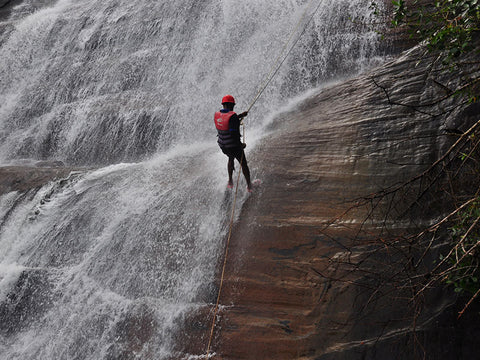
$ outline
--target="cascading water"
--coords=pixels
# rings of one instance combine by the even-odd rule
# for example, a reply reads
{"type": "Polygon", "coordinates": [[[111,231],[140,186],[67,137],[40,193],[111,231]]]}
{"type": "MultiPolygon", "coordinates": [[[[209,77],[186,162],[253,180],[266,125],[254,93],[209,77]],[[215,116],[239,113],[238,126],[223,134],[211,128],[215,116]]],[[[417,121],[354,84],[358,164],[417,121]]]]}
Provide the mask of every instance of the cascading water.
{"type": "MultiPolygon", "coordinates": [[[[226,185],[226,160],[217,147],[212,117],[222,96],[229,92],[237,98],[239,111],[248,105],[307,5],[306,0],[244,1],[221,0],[195,1],[59,0],[18,20],[2,41],[0,59],[0,94],[0,164],[13,164],[27,160],[62,160],[66,165],[97,168],[73,173],[69,178],[26,193],[10,192],[0,198],[0,359],[159,359],[171,357],[176,348],[174,337],[182,318],[211,300],[210,292],[228,221],[226,185]]],[[[289,99],[330,79],[358,72],[376,60],[377,33],[361,24],[371,23],[370,1],[324,1],[301,39],[246,121],[250,132],[260,134],[268,116],[289,99]]],[[[19,10],[29,1],[12,10],[12,18],[19,10]]]]}

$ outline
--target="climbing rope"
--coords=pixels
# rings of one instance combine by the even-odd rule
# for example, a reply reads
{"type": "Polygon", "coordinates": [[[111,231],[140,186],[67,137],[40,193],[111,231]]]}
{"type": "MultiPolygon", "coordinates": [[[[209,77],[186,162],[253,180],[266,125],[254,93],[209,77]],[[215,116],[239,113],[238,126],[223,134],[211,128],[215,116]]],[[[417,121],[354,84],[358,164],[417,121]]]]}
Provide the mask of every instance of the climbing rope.
{"type": "MultiPolygon", "coordinates": [[[[323,1],[324,0],[320,0],[308,21],[304,25],[303,31],[302,31],[288,51],[286,52],[292,39],[297,32],[306,16],[314,1],[315,0],[310,0],[300,19],[282,49],[279,55],[274,62],[269,72],[265,78],[253,100],[247,110],[248,113],[261,96],[272,80],[276,75],[291,52],[305,32],[309,24],[318,10],[323,1]]],[[[218,312],[221,294],[223,286],[230,242],[232,234],[239,183],[244,157],[243,151],[240,163],[240,169],[237,176],[234,197],[230,219],[228,236],[226,241],[223,265],[220,280],[219,288],[211,326],[209,338],[206,355],[206,359],[210,358],[210,353],[216,320],[218,312]]],[[[243,128],[243,140],[245,143],[245,127],[242,120],[241,124],[243,128]]]]}
{"type": "MultiPolygon", "coordinates": [[[[223,285],[226,266],[229,248],[233,227],[234,219],[238,190],[239,181],[240,177],[242,171],[238,171],[235,190],[234,199],[232,206],[231,216],[230,220],[229,229],[225,250],[224,259],[220,281],[216,304],[213,317],[209,339],[206,358],[209,359],[210,350],[213,337],[216,319],[218,311],[221,294],[222,289],[223,285]]],[[[242,168],[243,158],[243,151],[240,163],[240,169],[242,168]]]]}
{"type": "Polygon", "coordinates": [[[266,76],[256,95],[246,111],[250,111],[254,105],[261,96],[270,83],[276,75],[298,42],[305,32],[308,26],[317,12],[320,6],[323,2],[323,0],[320,0],[316,8],[311,14],[311,16],[305,24],[302,31],[288,51],[285,53],[290,43],[294,36],[297,32],[306,16],[309,10],[313,4],[314,0],[310,0],[310,1],[302,15],[296,26],[285,43],[281,51],[274,62],[269,72],[266,76]]]}

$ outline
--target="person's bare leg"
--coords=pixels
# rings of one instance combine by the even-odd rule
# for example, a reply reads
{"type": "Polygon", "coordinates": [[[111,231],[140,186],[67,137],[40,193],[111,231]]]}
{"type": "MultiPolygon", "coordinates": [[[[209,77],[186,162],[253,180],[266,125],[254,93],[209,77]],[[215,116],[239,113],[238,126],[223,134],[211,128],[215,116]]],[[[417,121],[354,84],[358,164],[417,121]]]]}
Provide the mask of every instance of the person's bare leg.
{"type": "Polygon", "coordinates": [[[250,190],[252,189],[251,182],[250,173],[245,155],[243,155],[242,167],[242,171],[244,175],[247,185],[248,190],[250,190]]]}
{"type": "Polygon", "coordinates": [[[228,166],[228,177],[229,175],[228,185],[229,187],[233,187],[233,180],[234,162],[234,157],[229,157],[228,166]]]}

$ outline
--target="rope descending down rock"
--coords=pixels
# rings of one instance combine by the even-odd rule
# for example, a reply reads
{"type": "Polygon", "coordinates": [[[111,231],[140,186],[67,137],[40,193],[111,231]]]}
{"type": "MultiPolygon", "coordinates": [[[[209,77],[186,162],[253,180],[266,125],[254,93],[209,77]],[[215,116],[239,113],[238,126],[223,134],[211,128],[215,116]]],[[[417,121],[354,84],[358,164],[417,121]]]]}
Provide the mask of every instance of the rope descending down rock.
{"type": "MultiPolygon", "coordinates": [[[[212,322],[208,344],[207,350],[207,354],[206,358],[209,359],[211,345],[214,332],[215,325],[218,311],[220,298],[224,280],[225,270],[227,262],[229,248],[232,232],[234,220],[236,203],[237,199],[239,182],[241,171],[238,171],[236,182],[235,192],[233,201],[230,222],[229,227],[229,231],[226,244],[224,256],[224,260],[221,274],[219,288],[212,322]]],[[[244,157],[242,152],[240,164],[240,169],[241,169],[244,157]]]]}
{"type": "MultiPolygon", "coordinates": [[[[247,112],[251,110],[254,105],[261,96],[272,80],[276,75],[287,58],[302,36],[305,32],[308,25],[312,20],[314,16],[323,2],[323,0],[319,0],[317,7],[311,13],[311,15],[307,22],[305,22],[303,29],[297,38],[289,48],[290,43],[299,29],[307,14],[315,0],[310,0],[310,1],[294,29],[291,33],[282,50],[274,62],[269,72],[262,83],[257,93],[248,107],[247,112]]],[[[230,242],[232,234],[238,191],[239,182],[241,171],[239,170],[237,176],[234,197],[230,219],[228,236],[226,241],[223,265],[220,280],[219,288],[210,331],[208,344],[206,354],[206,359],[210,358],[210,354],[212,341],[218,312],[221,294],[223,286],[228,255],[230,242]]],[[[243,127],[243,140],[245,143],[245,127],[242,120],[241,124],[243,127]]],[[[242,168],[244,157],[243,152],[240,163],[240,170],[242,168]]]]}

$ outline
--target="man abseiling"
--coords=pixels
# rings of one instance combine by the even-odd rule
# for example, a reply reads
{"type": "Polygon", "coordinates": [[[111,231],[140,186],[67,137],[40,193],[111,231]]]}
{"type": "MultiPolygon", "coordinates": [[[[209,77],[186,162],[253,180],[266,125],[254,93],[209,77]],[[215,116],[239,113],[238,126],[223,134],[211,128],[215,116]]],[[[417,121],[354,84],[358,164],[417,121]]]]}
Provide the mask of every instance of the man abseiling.
{"type": "Polygon", "coordinates": [[[233,181],[232,177],[234,169],[234,161],[236,158],[241,165],[244,176],[247,183],[247,189],[250,193],[252,190],[250,173],[244,151],[246,144],[241,142],[240,125],[240,120],[248,115],[247,111],[237,115],[234,111],[235,101],[234,97],[230,95],[225,95],[222,100],[223,109],[216,112],[214,118],[215,124],[218,134],[218,143],[223,153],[228,156],[228,188],[233,188],[233,181]]]}

